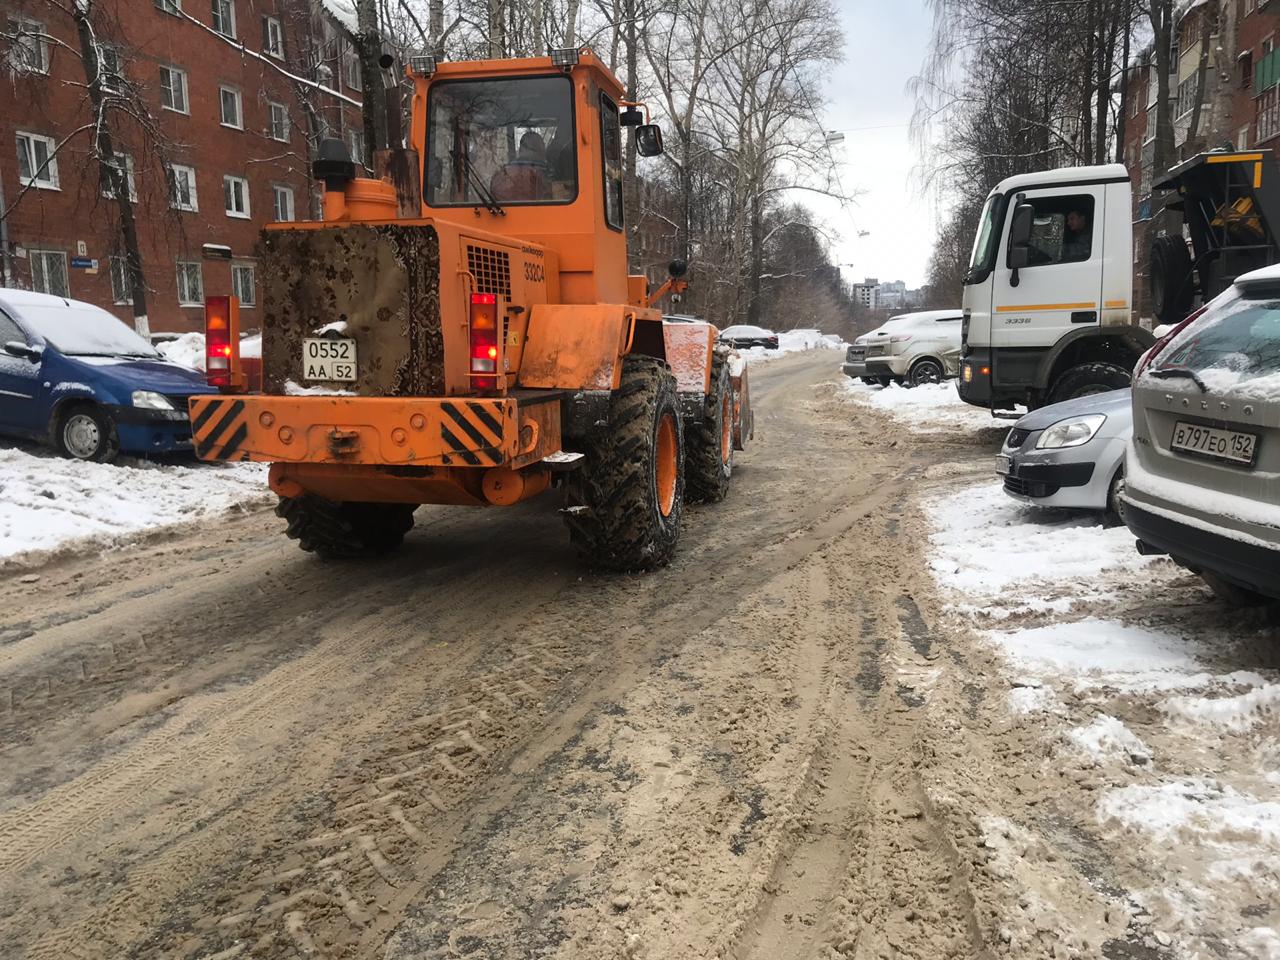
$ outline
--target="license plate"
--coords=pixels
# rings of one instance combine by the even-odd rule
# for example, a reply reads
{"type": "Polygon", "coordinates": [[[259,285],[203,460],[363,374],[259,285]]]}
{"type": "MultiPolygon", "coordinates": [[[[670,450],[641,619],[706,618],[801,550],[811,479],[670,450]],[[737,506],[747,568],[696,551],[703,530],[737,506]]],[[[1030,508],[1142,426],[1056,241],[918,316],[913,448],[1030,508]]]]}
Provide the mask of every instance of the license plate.
{"type": "Polygon", "coordinates": [[[1253,434],[1216,428],[1180,421],[1175,424],[1171,447],[1175,450],[1185,453],[1250,466],[1255,462],[1258,436],[1253,434]]]}
{"type": "Polygon", "coordinates": [[[352,339],[308,338],[303,340],[303,355],[304,379],[315,381],[353,381],[357,380],[356,365],[356,341],[352,339]]]}
{"type": "Polygon", "coordinates": [[[997,455],[996,460],[996,473],[1001,476],[1006,476],[1010,474],[1012,467],[1012,458],[1006,455],[997,455]]]}

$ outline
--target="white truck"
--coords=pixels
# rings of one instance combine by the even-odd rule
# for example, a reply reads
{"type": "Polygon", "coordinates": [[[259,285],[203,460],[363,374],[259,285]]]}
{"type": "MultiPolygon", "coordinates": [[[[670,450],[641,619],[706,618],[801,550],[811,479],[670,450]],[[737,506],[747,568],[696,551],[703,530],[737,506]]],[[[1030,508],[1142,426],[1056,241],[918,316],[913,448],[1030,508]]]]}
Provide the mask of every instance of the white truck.
{"type": "Polygon", "coordinates": [[[1000,412],[1021,405],[1030,408],[1129,385],[1135,363],[1155,339],[1133,316],[1133,255],[1130,175],[1121,164],[1051,170],[1008,178],[995,186],[984,206],[963,291],[963,338],[959,390],[964,401],[1000,412]]]}

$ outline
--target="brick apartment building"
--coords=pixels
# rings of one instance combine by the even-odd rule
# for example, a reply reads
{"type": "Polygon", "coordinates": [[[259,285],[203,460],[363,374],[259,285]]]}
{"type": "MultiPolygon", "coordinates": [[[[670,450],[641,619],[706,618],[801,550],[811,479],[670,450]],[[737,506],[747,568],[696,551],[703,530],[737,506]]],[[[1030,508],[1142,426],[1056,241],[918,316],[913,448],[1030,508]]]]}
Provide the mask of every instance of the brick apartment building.
{"type": "MultiPolygon", "coordinates": [[[[1280,148],[1280,52],[1275,49],[1280,36],[1280,0],[1197,0],[1183,5],[1175,26],[1172,75],[1169,82],[1176,159],[1199,151],[1230,145],[1235,148],[1280,148]],[[1187,144],[1195,102],[1206,17],[1210,30],[1205,93],[1196,143],[1187,144]]],[[[1134,248],[1134,286],[1136,305],[1142,314],[1149,312],[1149,296],[1146,283],[1149,235],[1146,226],[1153,212],[1153,183],[1162,171],[1154,170],[1154,139],[1156,116],[1157,81],[1153,55],[1147,50],[1129,69],[1121,108],[1125,118],[1122,158],[1130,174],[1133,190],[1134,248]]],[[[1159,210],[1159,196],[1154,197],[1154,209],[1159,210]]]]}
{"type": "MultiPolygon", "coordinates": [[[[123,106],[109,112],[116,153],[123,155],[137,222],[151,333],[198,330],[205,293],[237,293],[246,330],[258,326],[259,281],[255,248],[264,222],[317,217],[317,200],[308,170],[314,144],[323,136],[343,136],[357,157],[363,155],[359,66],[340,0],[95,0],[94,26],[111,89],[123,106]],[[319,87],[296,83],[297,76],[319,82],[319,87]]],[[[62,5],[45,0],[0,0],[0,161],[0,257],[0,285],[29,288],[96,303],[132,324],[133,312],[120,228],[120,206],[104,188],[93,147],[91,110],[76,25],[62,5]]]]}

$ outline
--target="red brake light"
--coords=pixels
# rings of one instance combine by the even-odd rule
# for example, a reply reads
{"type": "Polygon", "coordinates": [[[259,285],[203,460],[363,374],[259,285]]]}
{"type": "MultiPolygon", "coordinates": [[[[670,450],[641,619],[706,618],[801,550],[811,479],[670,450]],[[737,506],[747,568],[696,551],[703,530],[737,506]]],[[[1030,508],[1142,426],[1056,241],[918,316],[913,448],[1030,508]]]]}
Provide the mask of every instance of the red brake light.
{"type": "Polygon", "coordinates": [[[472,386],[479,390],[497,390],[500,350],[496,295],[491,293],[472,293],[469,321],[470,339],[470,371],[472,386]]]}
{"type": "Polygon", "coordinates": [[[1155,343],[1140,359],[1134,370],[1132,378],[1135,382],[1150,364],[1179,333],[1206,312],[1208,305],[1206,304],[1193,312],[1155,343]]]}
{"type": "Polygon", "coordinates": [[[206,365],[206,380],[210,385],[230,390],[244,387],[244,380],[239,370],[238,342],[239,332],[238,301],[232,297],[206,297],[205,310],[206,365]]]}

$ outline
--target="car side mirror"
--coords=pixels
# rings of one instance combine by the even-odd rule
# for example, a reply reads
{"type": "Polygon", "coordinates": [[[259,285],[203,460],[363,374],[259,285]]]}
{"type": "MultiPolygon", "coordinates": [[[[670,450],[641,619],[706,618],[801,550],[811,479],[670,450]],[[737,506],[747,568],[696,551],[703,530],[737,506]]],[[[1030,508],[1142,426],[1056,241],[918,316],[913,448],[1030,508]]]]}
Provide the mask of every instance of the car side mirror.
{"type": "Polygon", "coordinates": [[[43,354],[43,348],[36,346],[30,346],[24,343],[17,341],[4,342],[3,348],[4,352],[12,356],[28,360],[32,362],[38,362],[43,354]]]}
{"type": "Polygon", "coordinates": [[[1011,286],[1018,286],[1018,271],[1028,266],[1030,259],[1030,240],[1034,217],[1034,208],[1028,203],[1019,203],[1015,208],[1010,228],[1006,265],[1012,272],[1010,279],[1011,286]]]}
{"type": "Polygon", "coordinates": [[[651,157],[661,155],[663,151],[662,133],[660,127],[656,124],[642,124],[635,128],[637,152],[644,157],[651,157]]]}

